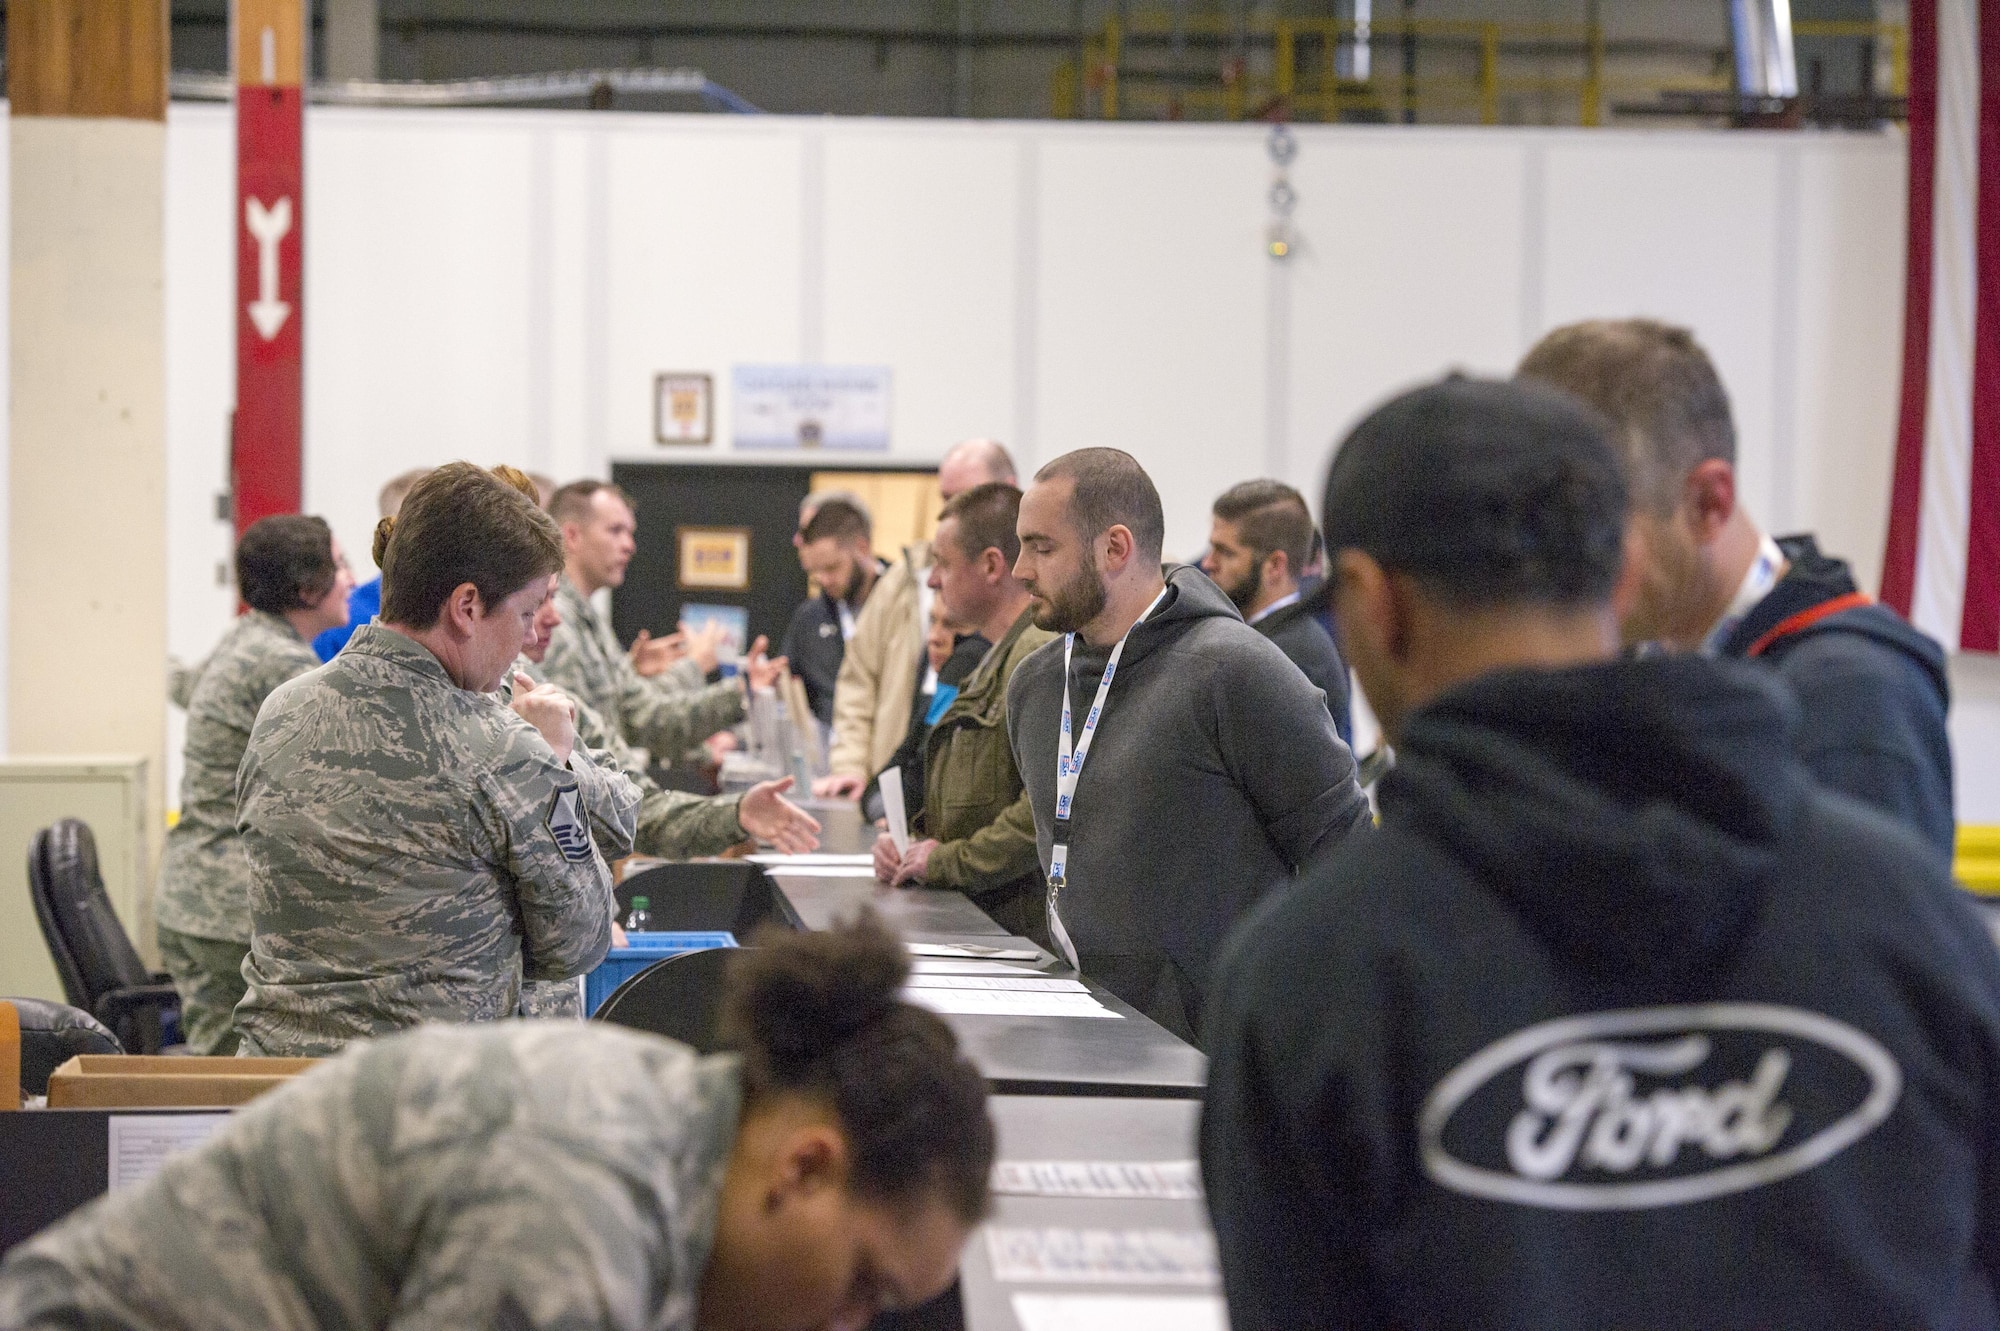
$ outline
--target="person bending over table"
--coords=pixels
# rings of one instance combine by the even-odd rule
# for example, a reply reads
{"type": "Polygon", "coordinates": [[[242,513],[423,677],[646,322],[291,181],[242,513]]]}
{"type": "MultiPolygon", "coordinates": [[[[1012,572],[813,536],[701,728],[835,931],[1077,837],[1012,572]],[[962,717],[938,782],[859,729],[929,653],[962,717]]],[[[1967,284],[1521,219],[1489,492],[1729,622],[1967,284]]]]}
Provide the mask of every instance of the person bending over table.
{"type": "Polygon", "coordinates": [[[703,1057],[677,1042],[606,1026],[514,1023],[476,1029],[433,1027],[358,1046],[241,1111],[206,1145],[170,1160],[153,1180],[105,1197],[14,1250],[0,1268],[0,1327],[37,1331],[88,1325],[106,1331],[371,1331],[394,1327],[747,1331],[864,1326],[880,1312],[916,1307],[948,1288],[970,1228],[985,1215],[996,1142],[983,1082],[940,1017],[897,998],[909,965],[899,941],[871,919],[838,931],[759,937],[757,949],[733,956],[726,981],[724,1039],[736,1052],[703,1057]]]}

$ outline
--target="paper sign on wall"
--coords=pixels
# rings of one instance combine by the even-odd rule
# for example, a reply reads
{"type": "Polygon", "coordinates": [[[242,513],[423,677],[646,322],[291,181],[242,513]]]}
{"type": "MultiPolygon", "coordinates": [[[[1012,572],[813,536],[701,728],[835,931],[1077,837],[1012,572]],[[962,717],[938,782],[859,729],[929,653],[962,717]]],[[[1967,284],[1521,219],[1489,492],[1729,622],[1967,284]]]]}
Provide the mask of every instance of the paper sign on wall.
{"type": "Polygon", "coordinates": [[[890,371],[888,367],[797,365],[789,366],[735,366],[733,372],[733,438],[736,447],[750,449],[816,449],[858,451],[887,451],[890,437],[890,371]]]}

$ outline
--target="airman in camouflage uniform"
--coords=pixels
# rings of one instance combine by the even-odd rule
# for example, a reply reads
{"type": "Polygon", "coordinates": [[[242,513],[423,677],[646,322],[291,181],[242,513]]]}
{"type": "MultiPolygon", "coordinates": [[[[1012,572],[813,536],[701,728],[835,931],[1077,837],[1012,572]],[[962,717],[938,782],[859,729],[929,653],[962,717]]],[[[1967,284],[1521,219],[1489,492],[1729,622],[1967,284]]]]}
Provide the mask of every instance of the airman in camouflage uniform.
{"type": "MultiPolygon", "coordinates": [[[[573,697],[577,745],[588,749],[593,763],[602,769],[620,772],[636,785],[642,793],[633,852],[668,859],[685,859],[718,854],[750,837],[739,822],[740,794],[707,797],[661,788],[650,776],[644,756],[625,743],[588,704],[573,697]]],[[[585,1015],[577,985],[571,982],[531,983],[524,985],[519,1015],[532,1018],[581,1017],[585,1015]]],[[[518,672],[540,683],[548,682],[542,667],[524,655],[516,660],[500,690],[503,700],[512,700],[512,675],[518,672]]]]}
{"type": "Polygon", "coordinates": [[[249,898],[250,869],[237,838],[236,775],[260,707],[275,687],[320,665],[311,648],[283,617],[253,608],[237,620],[202,667],[190,694],[179,820],[167,835],[156,908],[161,953],[181,998],[182,1028],[191,1053],[230,1054],[237,1047],[231,1012],[245,992],[240,968],[252,937],[249,898]]]}
{"type": "MultiPolygon", "coordinates": [[[[571,694],[576,707],[576,741],[589,749],[593,762],[601,768],[621,772],[637,785],[642,795],[633,847],[634,853],[670,859],[685,859],[718,854],[750,837],[738,820],[739,794],[706,797],[660,787],[648,773],[646,755],[627,743],[589,703],[571,694]]],[[[520,672],[540,683],[551,682],[544,667],[524,656],[517,659],[502,690],[503,697],[511,698],[511,673],[520,672]]]]}
{"type": "Polygon", "coordinates": [[[96,1202],[10,1253],[0,1272],[0,1327],[37,1331],[79,1326],[136,1331],[200,1326],[208,1331],[374,1331],[378,1328],[618,1328],[691,1331],[716,1228],[717,1204],[743,1106],[738,1057],[699,1057],[681,1044],[609,1027],[511,1023],[477,1030],[430,1028],[361,1046],[240,1111],[207,1145],[170,1160],[153,1180],[96,1202]]]}
{"type": "Polygon", "coordinates": [[[379,623],[361,627],[333,663],[272,693],[253,731],[239,779],[239,824],[253,877],[250,900],[255,932],[237,1024],[245,1053],[327,1055],[353,1040],[431,1021],[493,1021],[516,1013],[522,981],[570,979],[596,966],[610,945],[613,899],[606,857],[630,852],[640,795],[623,775],[598,768],[581,748],[563,766],[537,731],[492,695],[460,689],[425,646],[379,623]]]}
{"type": "Polygon", "coordinates": [[[669,760],[744,718],[743,693],[734,681],[689,686],[690,671],[696,669],[684,661],[653,679],[640,675],[606,623],[566,573],[558,581],[556,600],[561,616],[542,666],[548,679],[595,710],[628,744],[669,760]]]}

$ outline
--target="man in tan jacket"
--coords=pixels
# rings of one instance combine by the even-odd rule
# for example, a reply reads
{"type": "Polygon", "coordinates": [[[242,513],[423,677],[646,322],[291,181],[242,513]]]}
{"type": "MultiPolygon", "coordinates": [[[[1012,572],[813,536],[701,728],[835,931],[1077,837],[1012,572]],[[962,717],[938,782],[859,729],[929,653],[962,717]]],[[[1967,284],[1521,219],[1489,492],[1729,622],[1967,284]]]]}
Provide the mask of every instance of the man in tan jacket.
{"type": "MultiPolygon", "coordinates": [[[[836,683],[830,774],[814,784],[814,795],[856,799],[872,776],[892,760],[906,733],[914,697],[924,668],[924,638],[928,623],[928,543],[906,546],[901,558],[882,575],[857,618],[836,683]]],[[[1013,461],[1003,446],[993,440],[977,439],[956,444],[938,464],[940,497],[945,501],[986,482],[1017,483],[1013,461]]]]}

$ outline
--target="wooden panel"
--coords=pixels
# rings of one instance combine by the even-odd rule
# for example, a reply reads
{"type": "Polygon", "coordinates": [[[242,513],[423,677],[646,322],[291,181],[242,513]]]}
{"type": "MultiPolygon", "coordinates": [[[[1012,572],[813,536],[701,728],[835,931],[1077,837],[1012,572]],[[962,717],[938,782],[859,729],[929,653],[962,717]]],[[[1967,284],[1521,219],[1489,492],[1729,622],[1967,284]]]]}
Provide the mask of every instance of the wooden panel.
{"type": "Polygon", "coordinates": [[[232,11],[235,45],[234,75],[237,85],[301,86],[302,81],[304,36],[302,0],[233,0],[232,11]],[[267,46],[264,35],[267,29],[272,36],[267,46]]]}
{"type": "Polygon", "coordinates": [[[894,562],[906,545],[928,541],[934,532],[942,505],[935,473],[843,471],[813,472],[809,482],[810,491],[848,491],[858,496],[868,506],[872,519],[872,541],[878,557],[894,562]]]}
{"type": "Polygon", "coordinates": [[[57,116],[164,120],[166,106],[169,39],[169,0],[12,0],[7,5],[7,75],[11,114],[18,116],[57,116]]]}

